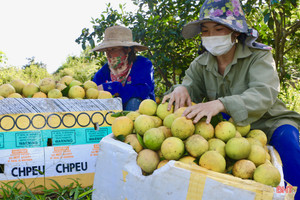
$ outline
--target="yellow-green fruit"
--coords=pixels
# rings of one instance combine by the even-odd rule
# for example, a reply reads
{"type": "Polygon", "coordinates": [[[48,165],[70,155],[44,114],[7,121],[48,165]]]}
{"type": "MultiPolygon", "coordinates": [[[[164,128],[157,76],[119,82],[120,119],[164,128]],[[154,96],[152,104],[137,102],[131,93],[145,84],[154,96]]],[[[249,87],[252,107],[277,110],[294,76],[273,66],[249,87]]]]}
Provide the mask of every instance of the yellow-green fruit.
{"type": "Polygon", "coordinates": [[[267,151],[266,156],[266,162],[267,160],[270,161],[271,159],[271,157],[269,153],[267,151]]]}
{"type": "Polygon", "coordinates": [[[168,160],[164,160],[160,161],[157,167],[157,169],[161,168],[162,167],[168,163],[168,160]]]}
{"type": "Polygon", "coordinates": [[[74,99],[78,98],[83,99],[85,96],[85,92],[83,88],[80,86],[77,85],[73,86],[70,88],[68,93],[68,97],[74,99]]]}
{"type": "Polygon", "coordinates": [[[0,100],[4,99],[4,97],[2,96],[0,96],[0,100]]]}
{"type": "Polygon", "coordinates": [[[98,89],[93,88],[90,88],[86,89],[86,94],[85,94],[87,99],[97,99],[99,94],[99,93],[98,89]]]}
{"type": "Polygon", "coordinates": [[[258,140],[254,138],[246,138],[251,145],[259,145],[263,147],[262,143],[258,140]]]}
{"type": "Polygon", "coordinates": [[[14,87],[16,92],[20,94],[22,94],[23,87],[26,85],[24,81],[16,79],[14,80],[10,83],[13,87],[14,87]]]}
{"type": "Polygon", "coordinates": [[[84,82],[83,86],[85,90],[88,90],[89,88],[93,88],[98,90],[98,87],[96,83],[90,80],[88,80],[84,82]]]}
{"type": "Polygon", "coordinates": [[[61,91],[67,87],[67,86],[61,83],[57,83],[56,85],[56,89],[60,90],[61,91]]]}
{"type": "Polygon", "coordinates": [[[266,158],[267,154],[266,156],[267,153],[263,147],[259,145],[251,145],[251,150],[249,156],[248,155],[248,160],[250,160],[257,166],[258,166],[266,162],[267,156],[266,158]]]}
{"type": "Polygon", "coordinates": [[[182,71],[182,69],[178,68],[176,69],[175,70],[175,75],[181,75],[182,71]]]}
{"type": "Polygon", "coordinates": [[[172,114],[174,110],[174,108],[173,104],[171,108],[168,112],[168,102],[164,102],[166,103],[160,104],[157,106],[156,115],[163,120],[164,120],[167,115],[172,114]]]}
{"type": "Polygon", "coordinates": [[[8,83],[6,84],[4,84],[0,86],[0,96],[7,97],[11,94],[16,92],[15,88],[10,84],[8,83]]]}
{"type": "Polygon", "coordinates": [[[221,154],[216,151],[207,151],[200,157],[199,164],[199,165],[207,169],[218,172],[224,172],[226,168],[226,163],[225,159],[221,154]]]}
{"type": "Polygon", "coordinates": [[[82,83],[80,81],[76,80],[72,80],[69,85],[69,87],[78,86],[82,85],[82,83]]]}
{"type": "Polygon", "coordinates": [[[220,139],[224,141],[225,143],[230,139],[234,137],[235,137],[236,133],[236,129],[234,125],[230,122],[226,121],[222,121],[218,123],[215,128],[215,137],[220,139]]]}
{"type": "Polygon", "coordinates": [[[47,98],[47,95],[45,93],[41,92],[37,92],[33,94],[32,98],[47,98]]]}
{"type": "Polygon", "coordinates": [[[72,82],[73,78],[74,77],[70,76],[66,75],[67,76],[63,76],[60,81],[60,83],[64,85],[68,85],[72,82]]]}
{"type": "Polygon", "coordinates": [[[225,151],[225,144],[226,146],[225,142],[222,141],[222,140],[215,138],[211,138],[213,139],[208,140],[209,148],[208,150],[213,150],[219,152],[224,158],[226,154],[225,151]]]}
{"type": "Polygon", "coordinates": [[[41,91],[47,94],[50,90],[55,89],[56,85],[55,81],[51,78],[45,78],[40,81],[40,86],[39,84],[40,91],[41,91]]]}
{"type": "Polygon", "coordinates": [[[139,113],[151,116],[155,114],[157,109],[157,104],[154,100],[150,99],[146,99],[142,101],[139,106],[139,113]]]}
{"type": "Polygon", "coordinates": [[[256,168],[255,164],[251,161],[243,159],[238,161],[233,165],[232,171],[233,175],[240,178],[247,179],[252,179],[253,177],[254,172],[256,168]]]}
{"type": "Polygon", "coordinates": [[[181,107],[179,108],[175,111],[174,112],[175,118],[181,117],[183,113],[187,107],[181,107]]]}
{"type": "Polygon", "coordinates": [[[167,128],[171,128],[171,126],[174,120],[175,120],[175,116],[173,112],[172,114],[167,115],[164,119],[163,121],[163,125],[167,127],[167,128]]]}
{"type": "Polygon", "coordinates": [[[159,126],[161,127],[157,127],[162,130],[165,136],[165,138],[171,137],[172,136],[171,129],[166,127],[167,126],[159,126]]]}
{"type": "Polygon", "coordinates": [[[232,117],[230,117],[228,121],[234,124],[235,124],[235,123],[232,117]]]}
{"type": "Polygon", "coordinates": [[[100,92],[99,90],[98,99],[104,99],[113,98],[112,94],[108,91],[105,91],[101,90],[100,92]]]}
{"type": "Polygon", "coordinates": [[[207,140],[202,137],[201,135],[195,134],[187,138],[187,140],[185,142],[185,147],[187,151],[191,156],[196,157],[200,157],[203,153],[207,151],[209,147],[207,140]]]}
{"type": "Polygon", "coordinates": [[[195,130],[194,134],[198,134],[205,138],[207,140],[208,140],[214,137],[214,128],[211,123],[207,124],[207,123],[203,121],[199,121],[199,122],[195,124],[195,130]]]}
{"type": "Polygon", "coordinates": [[[278,169],[272,165],[267,163],[264,163],[257,167],[255,171],[254,172],[253,179],[258,182],[267,185],[274,187],[278,186],[280,182],[281,178],[281,177],[280,173],[278,169]]]}
{"type": "Polygon", "coordinates": [[[251,150],[251,146],[247,139],[246,139],[242,137],[240,138],[232,138],[226,143],[225,148],[226,155],[230,158],[235,160],[246,159],[249,155],[251,150]]]}
{"type": "Polygon", "coordinates": [[[162,126],[163,124],[163,123],[162,119],[157,116],[150,116],[153,120],[155,124],[155,126],[156,128],[162,126]]]}
{"type": "Polygon", "coordinates": [[[144,133],[143,140],[144,143],[147,148],[155,151],[159,150],[162,144],[165,139],[165,138],[164,134],[162,130],[157,128],[151,128],[144,133]]]}
{"type": "Polygon", "coordinates": [[[14,93],[10,94],[7,98],[22,98],[22,96],[18,93],[14,93]]]}
{"type": "Polygon", "coordinates": [[[126,116],[129,117],[132,121],[136,121],[135,120],[139,115],[142,115],[138,112],[134,111],[130,111],[126,116]]]}
{"type": "Polygon", "coordinates": [[[173,122],[171,126],[171,131],[173,136],[176,137],[180,138],[180,139],[184,140],[190,136],[193,135],[194,131],[195,131],[195,127],[192,121],[193,120],[188,119],[185,117],[177,117],[173,122]]]}
{"type": "Polygon", "coordinates": [[[116,137],[120,135],[126,136],[132,133],[133,129],[133,121],[129,118],[125,116],[121,116],[114,119],[111,126],[112,132],[116,137]]]}
{"type": "Polygon", "coordinates": [[[138,154],[143,148],[143,147],[139,142],[137,138],[136,134],[130,134],[126,136],[124,142],[125,143],[126,143],[132,146],[132,147],[138,154]]]}
{"type": "Polygon", "coordinates": [[[197,166],[199,165],[195,162],[196,158],[191,156],[185,156],[181,158],[177,161],[183,162],[183,163],[195,166],[197,166]]]}
{"type": "Polygon", "coordinates": [[[53,89],[49,91],[48,94],[48,98],[53,98],[57,99],[62,97],[63,96],[60,90],[56,89],[53,89]]]}
{"type": "Polygon", "coordinates": [[[242,136],[245,136],[249,133],[251,126],[249,123],[247,126],[240,126],[236,125],[237,132],[238,130],[239,132],[242,136]]]}
{"type": "Polygon", "coordinates": [[[140,166],[143,171],[147,173],[152,173],[157,167],[160,161],[158,156],[156,152],[152,150],[148,149],[142,149],[138,154],[137,158],[137,162],[138,166],[140,166]]]}
{"type": "Polygon", "coordinates": [[[34,83],[30,83],[26,85],[23,87],[22,93],[24,96],[25,97],[31,97],[36,93],[40,90],[39,89],[38,85],[37,85],[34,83]]]}
{"type": "Polygon", "coordinates": [[[155,128],[155,124],[153,120],[150,116],[146,115],[140,115],[135,119],[134,124],[134,128],[137,134],[138,133],[140,135],[144,135],[144,133],[148,130],[152,128],[155,128]]]}
{"type": "Polygon", "coordinates": [[[267,143],[267,137],[265,133],[261,130],[257,129],[253,129],[255,130],[252,130],[248,133],[246,137],[249,138],[254,138],[260,141],[263,146],[265,146],[267,143]]]}
{"type": "Polygon", "coordinates": [[[242,136],[239,131],[236,131],[236,133],[235,137],[242,137],[242,136]]]}
{"type": "Polygon", "coordinates": [[[180,139],[176,137],[167,137],[163,142],[161,146],[161,152],[164,158],[168,160],[176,160],[180,159],[182,155],[183,155],[185,150],[183,141],[180,139]]]}
{"type": "Polygon", "coordinates": [[[245,126],[240,126],[235,123],[233,119],[234,118],[230,118],[228,121],[234,124],[236,128],[237,132],[238,130],[239,132],[243,137],[247,135],[249,133],[251,126],[250,124],[249,124],[245,126]]]}

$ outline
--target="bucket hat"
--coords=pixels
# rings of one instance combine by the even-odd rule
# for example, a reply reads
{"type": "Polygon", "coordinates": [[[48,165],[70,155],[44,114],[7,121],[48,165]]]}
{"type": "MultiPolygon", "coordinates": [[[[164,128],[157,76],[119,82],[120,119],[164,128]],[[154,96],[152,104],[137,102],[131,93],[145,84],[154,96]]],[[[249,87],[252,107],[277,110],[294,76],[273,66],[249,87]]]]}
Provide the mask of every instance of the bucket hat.
{"type": "Polygon", "coordinates": [[[187,24],[183,27],[182,34],[184,38],[191,38],[200,33],[201,29],[200,28],[200,24],[202,23],[211,21],[219,23],[235,31],[242,33],[248,33],[248,28],[243,10],[242,9],[239,0],[206,0],[203,4],[201,8],[200,13],[199,20],[194,21],[187,24]]]}
{"type": "Polygon", "coordinates": [[[206,0],[201,7],[200,12],[199,19],[195,21],[189,23],[184,26],[182,32],[182,36],[187,39],[195,36],[201,32],[201,28],[200,24],[206,22],[215,22],[223,25],[237,32],[242,33],[246,33],[247,37],[245,42],[247,46],[254,48],[266,50],[273,49],[266,45],[254,41],[258,38],[258,32],[254,29],[249,29],[246,20],[245,15],[243,11],[239,0],[206,0]]]}
{"type": "Polygon", "coordinates": [[[142,51],[147,49],[149,48],[138,43],[133,41],[132,31],[128,28],[122,26],[116,25],[117,26],[113,26],[106,29],[104,35],[104,40],[98,46],[91,50],[94,51],[105,51],[106,48],[121,46],[126,47],[135,47],[135,50],[138,51],[142,51]]]}

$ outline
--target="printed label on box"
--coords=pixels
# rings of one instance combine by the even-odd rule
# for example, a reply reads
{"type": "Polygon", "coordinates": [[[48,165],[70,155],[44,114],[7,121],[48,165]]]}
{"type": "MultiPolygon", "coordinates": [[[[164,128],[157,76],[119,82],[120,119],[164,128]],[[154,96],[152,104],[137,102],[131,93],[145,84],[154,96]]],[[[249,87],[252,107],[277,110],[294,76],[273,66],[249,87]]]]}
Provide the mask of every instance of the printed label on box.
{"type": "Polygon", "coordinates": [[[99,143],[102,138],[111,133],[111,126],[107,126],[105,127],[99,127],[98,131],[93,128],[85,128],[67,129],[45,130],[20,131],[14,132],[0,133],[0,150],[7,149],[33,148],[40,147],[54,146],[75,145],[97,143],[99,143]],[[52,142],[49,145],[48,141],[50,138],[52,142]]]}
{"type": "Polygon", "coordinates": [[[67,130],[69,129],[65,130],[51,131],[53,143],[53,145],[62,145],[75,144],[76,142],[75,134],[75,130],[67,130]]]}
{"type": "Polygon", "coordinates": [[[0,159],[0,163],[4,163],[4,172],[0,174],[0,180],[8,180],[28,178],[32,178],[57,176],[88,173],[95,173],[95,165],[99,149],[99,144],[86,144],[84,145],[63,146],[55,147],[35,148],[21,149],[3,150],[1,151],[2,155],[0,159]]]}

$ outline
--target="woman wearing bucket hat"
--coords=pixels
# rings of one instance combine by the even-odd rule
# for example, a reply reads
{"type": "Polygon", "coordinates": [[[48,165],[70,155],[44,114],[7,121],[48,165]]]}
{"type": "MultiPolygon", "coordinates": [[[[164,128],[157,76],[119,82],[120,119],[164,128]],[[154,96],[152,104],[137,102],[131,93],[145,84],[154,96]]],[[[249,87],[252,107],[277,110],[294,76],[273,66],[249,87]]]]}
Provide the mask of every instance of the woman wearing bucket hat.
{"type": "Polygon", "coordinates": [[[153,75],[154,71],[151,61],[143,56],[136,56],[136,52],[148,49],[147,47],[133,41],[131,29],[120,26],[113,26],[106,29],[103,42],[93,49],[93,51],[105,51],[108,62],[94,75],[93,81],[98,85],[98,89],[108,91],[112,94],[121,97],[123,105],[123,110],[138,110],[140,104],[142,100],[147,99],[155,100],[154,89],[154,79],[153,75]]]}
{"type": "MultiPolygon", "coordinates": [[[[209,123],[212,117],[221,112],[225,118],[231,117],[238,125],[243,126],[250,124],[252,129],[260,129],[264,131],[268,138],[268,142],[276,148],[280,155],[283,163],[284,179],[293,186],[300,186],[300,158],[299,135],[300,117],[299,113],[288,110],[282,101],[277,98],[279,92],[280,84],[272,54],[268,46],[255,42],[258,36],[257,32],[248,28],[239,0],[206,0],[201,8],[199,20],[187,24],[183,27],[182,34],[184,38],[190,38],[200,33],[203,50],[201,55],[194,60],[186,71],[181,85],[173,86],[168,94],[164,96],[162,103],[169,101],[169,109],[174,102],[176,109],[186,105],[190,106],[184,111],[183,115],[192,119],[194,123],[198,122],[202,117],[206,117],[206,122],[209,123]],[[191,106],[192,101],[199,104],[191,106]],[[207,102],[202,103],[205,99],[207,102]]],[[[300,191],[296,195],[296,199],[300,199],[300,191]]]]}

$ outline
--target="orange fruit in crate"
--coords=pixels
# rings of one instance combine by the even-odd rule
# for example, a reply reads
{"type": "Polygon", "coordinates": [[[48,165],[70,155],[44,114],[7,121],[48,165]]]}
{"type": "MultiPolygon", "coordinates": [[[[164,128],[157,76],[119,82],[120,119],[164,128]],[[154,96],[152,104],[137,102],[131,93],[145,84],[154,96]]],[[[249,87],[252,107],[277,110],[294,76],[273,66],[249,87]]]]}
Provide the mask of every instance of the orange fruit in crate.
{"type": "Polygon", "coordinates": [[[133,132],[133,128],[134,126],[133,122],[129,117],[125,116],[120,116],[122,117],[118,117],[112,122],[111,129],[112,127],[112,132],[116,137],[120,135],[126,136],[125,137],[133,132]]]}

